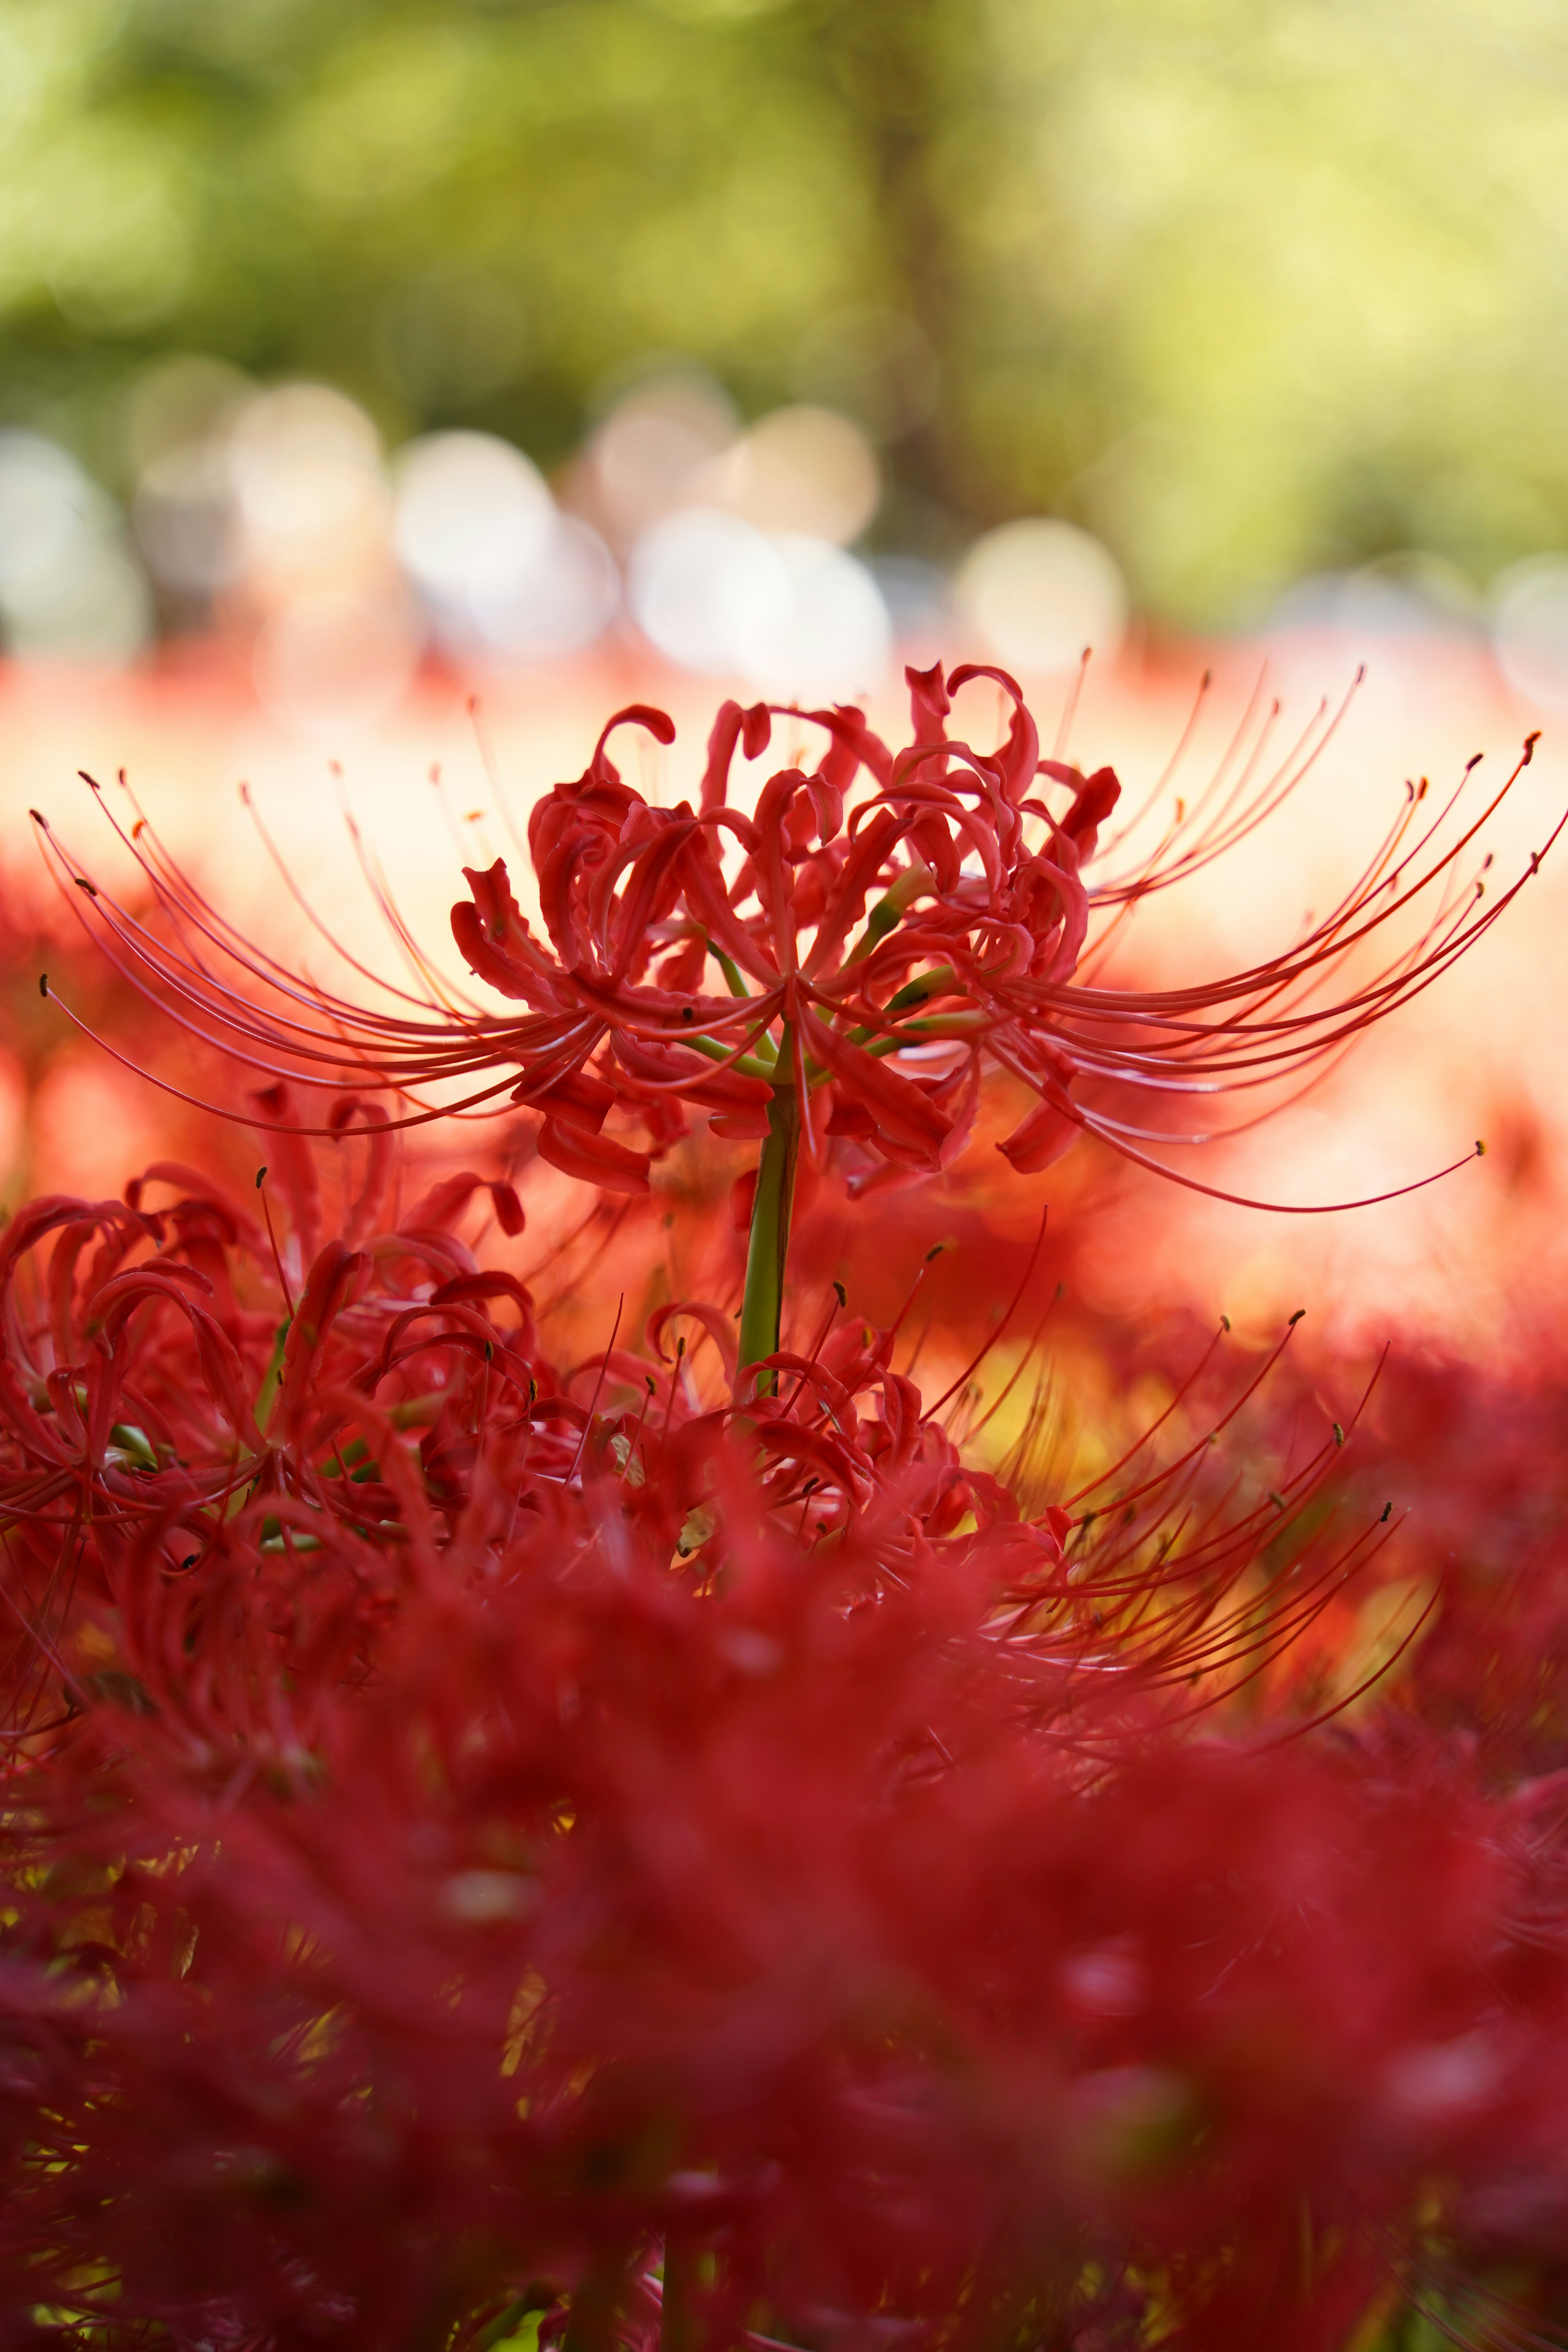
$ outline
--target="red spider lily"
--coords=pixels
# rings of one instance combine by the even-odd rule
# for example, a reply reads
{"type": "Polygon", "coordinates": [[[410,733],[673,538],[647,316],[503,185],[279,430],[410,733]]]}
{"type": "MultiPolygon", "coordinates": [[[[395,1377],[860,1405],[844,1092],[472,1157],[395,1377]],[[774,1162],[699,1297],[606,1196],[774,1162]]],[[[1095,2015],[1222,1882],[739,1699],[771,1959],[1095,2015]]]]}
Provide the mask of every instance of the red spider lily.
{"type": "Polygon", "coordinates": [[[289,1263],[241,1205],[163,1168],[119,1203],[40,1202],[6,1238],[6,1588],[34,1677],[15,1676],[0,1983],[0,2301],[48,2315],[34,2342],[116,2347],[145,2340],[365,2347],[490,2341],[531,2305],[550,2344],[898,2340],[975,2345],[1036,2314],[1043,2342],[1161,2325],[1194,2346],[1336,2346],[1423,2230],[1446,2251],[1528,2246],[1563,2201],[1560,2124],[1568,2000],[1555,1788],[1500,1794],[1396,1725],[1326,1748],[1182,1736],[1160,1685],[1235,1670],[1203,1648],[1190,1599],[1215,1533],[1212,1495],[1159,1581],[1139,1551],[1141,1511],[1197,1496],[1187,1457],[1112,1465],[1111,1531],[1086,1560],[1062,1511],[1024,1521],[1003,1486],[966,1470],[891,1356],[891,1336],[841,1316],[775,1363],[773,1396],[704,1403],[692,1360],[733,1350],[728,1319],[699,1303],[659,1309],[647,1356],[614,1348],[566,1376],[542,1361],[517,1283],[478,1267],[447,1229],[468,1179],[441,1187],[391,1230],[324,1242],[277,1343],[289,1263]]]}
{"type": "MultiPolygon", "coordinates": [[[[1339,2347],[1397,2281],[1552,2259],[1562,2242],[1568,1971],[1562,1792],[1528,1741],[1444,1742],[1441,1676],[1322,1737],[1281,1664],[1390,1538],[1319,1395],[1300,1388],[1275,1456],[1231,1446],[1273,1360],[1205,1419],[1209,1357],[1185,1367],[1156,1425],[1076,1491],[1053,1463],[1038,1416],[989,1475],[961,1447],[977,1362],[929,1402],[890,1329],[832,1307],[775,1345],[795,1145],[858,1153],[861,1175],[919,1173],[957,1147],[987,1065],[1022,1076],[1041,1098],[1008,1155],[1025,1164],[1086,1123],[1115,1141],[1117,1089],[1252,1083],[1299,1069],[1439,971],[1492,918],[1465,905],[1374,983],[1352,991],[1338,961],[1453,858],[1401,835],[1309,951],[1201,1000],[1100,990],[1082,970],[1095,906],[1121,910],[1271,804],[1221,805],[1172,864],[1091,891],[1081,874],[1116,782],[1043,767],[1020,704],[1001,752],[977,756],[945,733],[947,683],[917,678],[915,742],[895,760],[851,711],[823,713],[824,761],[772,778],[752,818],[727,807],[732,752],[764,749],[772,714],[722,714],[699,812],[648,808],[605,757],[534,811],[530,834],[548,946],[492,870],[454,919],[470,968],[527,1009],[503,1022],[437,990],[383,1021],[261,967],[143,835],[174,944],[83,888],[121,966],[256,1070],[285,1222],[164,1161],[114,1202],[32,1202],[0,1237],[0,1593],[7,1606],[0,1929],[0,2303],[16,2344],[489,2348],[532,2311],[547,2352],[989,2344],[1339,2347]],[[643,1183],[648,1159],[605,1127],[635,1115],[662,1150],[689,1106],[765,1135],[742,1323],[703,1300],[618,1311],[587,1361],[552,1365],[528,1281],[479,1263],[454,1231],[481,1180],[465,1173],[395,1210],[390,1128],[434,1113],[423,1087],[479,1077],[533,1107],[556,1164],[643,1183]],[[363,1152],[364,1182],[329,1232],[309,1131],[363,1152]]],[[[491,1182],[497,1223],[520,1231],[521,1203],[491,1182]]]]}
{"type": "MultiPolygon", "coordinates": [[[[1327,1428],[1268,1496],[1238,1495],[1208,1430],[1159,1460],[1142,1444],[1078,1496],[1115,1505],[1075,1521],[1047,1487],[1026,1519],[1007,1484],[965,1462],[912,1381],[892,1368],[895,1336],[830,1308],[812,1344],[766,1359],[752,1375],[775,1391],[731,1402],[737,1348],[730,1318],[697,1301],[664,1305],[649,1318],[647,1355],[612,1347],[563,1376],[541,1354],[530,1291],[510,1273],[481,1269],[449,1229],[480,1179],[446,1179],[386,1228],[386,1169],[373,1148],[368,1185],[350,1208],[349,1238],[331,1236],[301,1274],[301,1242],[319,1233],[321,1201],[302,1147],[291,1169],[285,1236],[189,1169],[158,1162],[115,1203],[50,1198],[26,1205],[0,1240],[0,1526],[6,1538],[6,1599],[19,1627],[7,1666],[5,1736],[22,1744],[57,1729],[101,1668],[153,1689],[165,1713],[190,1712],[204,1687],[185,1646],[151,1652],[136,1633],[126,1576],[171,1578],[204,1610],[214,1588],[258,1554],[288,1578],[308,1561],[302,1619],[349,1641],[363,1593],[387,1598],[389,1568],[415,1541],[488,1543],[502,1567],[514,1538],[608,1475],[659,1558],[690,1560],[708,1582],[725,1579],[733,1534],[719,1470],[738,1444],[750,1465],[743,1505],[810,1550],[849,1541],[878,1566],[872,1591],[904,1586],[933,1552],[984,1570],[992,1637],[1060,1671],[1114,1672],[1146,1696],[1167,1688],[1207,1706],[1317,1616],[1376,1546],[1377,1529],[1318,1530],[1294,1576],[1255,1591],[1250,1570],[1260,1544],[1290,1549],[1337,1450],[1327,1428]],[[694,1381],[689,1338],[710,1345],[723,1381],[716,1402],[694,1381]],[[84,1628],[92,1657],[109,1612],[126,1655],[83,1665],[72,1647],[84,1628]],[[353,1568],[341,1591],[317,1553],[353,1568]]],[[[521,1217],[510,1188],[491,1182],[507,1224],[521,1217]]]]}
{"type": "MultiPolygon", "coordinates": [[[[527,837],[546,936],[538,937],[517,906],[504,862],[466,875],[471,896],[453,908],[454,937],[474,977],[526,1010],[500,1015],[441,982],[387,909],[419,978],[415,993],[388,985],[389,1010],[374,1010],[293,977],[236,934],[138,819],[128,838],[167,921],[157,932],[94,885],[37,819],[82,915],[126,975],[200,1037],[267,1079],[306,1088],[305,1103],[367,1084],[396,1097],[395,1125],[508,1098],[540,1114],[539,1150],[556,1166],[599,1185],[637,1191],[694,1108],[727,1135],[798,1139],[815,1160],[840,1136],[860,1150],[863,1182],[946,1166],[968,1139],[984,1072],[1007,1073],[1037,1099],[1001,1149],[1020,1173],[1047,1168],[1082,1131],[1191,1184],[1151,1148],[1207,1139],[1208,1130],[1151,1123],[1152,1106],[1268,1090],[1308,1073],[1432,982],[1485,933],[1527,877],[1489,901],[1452,889],[1461,859],[1521,771],[1450,840],[1415,792],[1354,887],[1301,941],[1250,970],[1170,991],[1111,988],[1092,977],[1096,944],[1139,900],[1208,864],[1265,819],[1305,773],[1326,739],[1316,730],[1260,784],[1261,736],[1234,782],[1226,765],[1157,858],[1098,880],[1089,872],[1121,795],[1117,776],[1041,759],[1035,723],[1005,672],[970,666],[910,675],[914,740],[895,754],[851,707],[811,713],[723,705],[711,735],[698,807],[655,808],[623,781],[607,751],[613,730],[635,722],[668,743],[675,730],[663,712],[635,705],[610,720],[582,778],[548,793],[531,812],[527,837]],[[730,803],[730,770],[737,748],[760,758],[780,715],[826,739],[816,767],[784,766],[765,782],[751,815],[730,803]],[[992,678],[1013,704],[1006,740],[986,752],[947,732],[952,694],[974,678],[992,678]],[[1350,967],[1434,898],[1423,932],[1368,976],[1350,967]],[[646,1148],[605,1130],[612,1113],[647,1129],[646,1148]]],[[[321,1132],[325,1113],[304,1110],[297,1124],[321,1132]]]]}

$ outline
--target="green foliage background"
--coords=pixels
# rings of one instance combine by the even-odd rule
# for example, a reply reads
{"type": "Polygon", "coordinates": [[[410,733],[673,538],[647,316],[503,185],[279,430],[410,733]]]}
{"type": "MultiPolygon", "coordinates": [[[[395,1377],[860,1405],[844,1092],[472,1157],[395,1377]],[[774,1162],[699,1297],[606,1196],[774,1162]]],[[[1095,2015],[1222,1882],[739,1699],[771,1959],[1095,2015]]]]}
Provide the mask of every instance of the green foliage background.
{"type": "Polygon", "coordinates": [[[571,450],[608,385],[657,352],[705,362],[750,412],[805,392],[860,409],[886,439],[894,488],[877,532],[885,542],[945,554],[977,526],[1024,511],[1064,512],[1108,540],[1147,609],[1189,624],[1239,620],[1300,572],[1417,545],[1454,561],[1479,584],[1511,558],[1568,540],[1568,14],[1557,0],[0,0],[0,418],[59,433],[112,483],[128,472],[127,387],[162,352],[205,351],[257,373],[324,376],[363,398],[393,437],[434,423],[475,423],[507,434],[548,465],[571,450]]]}

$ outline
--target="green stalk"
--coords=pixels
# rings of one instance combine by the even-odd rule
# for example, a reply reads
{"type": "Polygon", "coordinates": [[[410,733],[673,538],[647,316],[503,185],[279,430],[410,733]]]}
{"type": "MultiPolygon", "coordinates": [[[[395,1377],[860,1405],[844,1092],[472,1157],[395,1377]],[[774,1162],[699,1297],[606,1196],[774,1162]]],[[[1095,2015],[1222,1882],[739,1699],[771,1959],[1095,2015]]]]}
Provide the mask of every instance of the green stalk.
{"type": "MultiPolygon", "coordinates": [[[[799,1108],[793,1074],[793,1036],[787,1023],[782,1032],[777,1067],[791,1074],[786,1081],[775,1083],[769,1112],[769,1134],[762,1148],[751,1227],[739,1339],[741,1370],[778,1350],[783,1296],[799,1143],[799,1108]]],[[[763,1375],[763,1392],[773,1393],[777,1385],[773,1375],[763,1375]]]]}

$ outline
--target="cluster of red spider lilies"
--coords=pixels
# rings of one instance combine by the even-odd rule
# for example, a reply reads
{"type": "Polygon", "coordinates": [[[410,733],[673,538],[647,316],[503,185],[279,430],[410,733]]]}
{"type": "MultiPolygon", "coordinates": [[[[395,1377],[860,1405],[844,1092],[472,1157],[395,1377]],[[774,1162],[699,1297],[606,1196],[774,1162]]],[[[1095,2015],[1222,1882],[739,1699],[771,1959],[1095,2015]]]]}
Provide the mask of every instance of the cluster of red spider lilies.
{"type": "Polygon", "coordinates": [[[1287,952],[1203,983],[1139,986],[1126,915],[1260,824],[1310,762],[1237,762],[1151,857],[1117,782],[1042,756],[1016,685],[999,672],[911,673],[912,740],[896,752],[853,709],[719,714],[695,807],[652,805],[622,779],[608,742],[623,724],[672,732],[662,712],[624,711],[521,839],[542,930],[526,919],[503,862],[467,875],[453,936],[472,983],[458,986],[387,905],[400,975],[338,993],[250,945],[158,843],[103,802],[142,870],[118,898],[44,827],[68,900],[119,981],[88,1011],[68,955],[36,985],[192,1109],[211,1139],[128,1172],[123,1197],[18,1207],[0,1235],[5,1887],[0,1910],[0,2306],[5,2347],[1039,2348],[1549,2339],[1568,2307],[1568,1593],[1553,1551],[1561,1392],[1485,1392],[1461,1368],[1302,1364],[1293,1321],[1266,1352],[1221,1333],[1136,1335],[1087,1318],[1055,1286],[1072,1240],[1047,1239],[1038,1181],[1086,1133],[1114,1152],[1228,1198],[1189,1150],[1306,1084],[1498,919],[1465,865],[1499,794],[1472,820],[1411,793],[1370,868],[1287,952]],[[1034,1239],[1020,1245],[953,1192],[946,1171],[995,1144],[1034,1239]],[[426,1168],[401,1135],[496,1108],[495,1152],[426,1168]],[[566,1235],[530,1223],[531,1168],[589,1187],[584,1224],[566,1235]],[[980,677],[1010,706],[1004,740],[981,751],[957,733],[952,698],[980,677]],[[584,1359],[563,1355],[563,1301],[602,1334],[584,1359]],[[226,1134],[258,1129],[268,1165],[245,1178],[226,1134]],[[934,1317],[956,1376],[916,1377],[934,1317]]]}

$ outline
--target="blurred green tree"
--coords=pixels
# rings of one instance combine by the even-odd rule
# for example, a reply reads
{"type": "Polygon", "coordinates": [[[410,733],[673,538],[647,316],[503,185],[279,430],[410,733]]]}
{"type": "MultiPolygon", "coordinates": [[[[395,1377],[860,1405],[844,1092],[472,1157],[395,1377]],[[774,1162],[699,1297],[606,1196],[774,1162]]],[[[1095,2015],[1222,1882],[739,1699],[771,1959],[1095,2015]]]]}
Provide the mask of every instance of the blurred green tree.
{"type": "Polygon", "coordinates": [[[660,354],[709,367],[749,412],[795,395],[828,399],[860,415],[887,445],[891,489],[879,530],[888,541],[945,553],[977,525],[1023,511],[1059,511],[1097,530],[1121,556],[1146,608],[1188,624],[1237,619],[1300,572],[1418,545],[1480,581],[1518,554],[1568,541],[1568,17],[1545,0],[0,0],[0,418],[55,431],[121,487],[134,455],[135,381],[163,353],[204,352],[258,376],[319,375],[355,393],[394,438],[432,424],[473,423],[509,435],[548,466],[572,449],[607,388],[660,354]]]}

